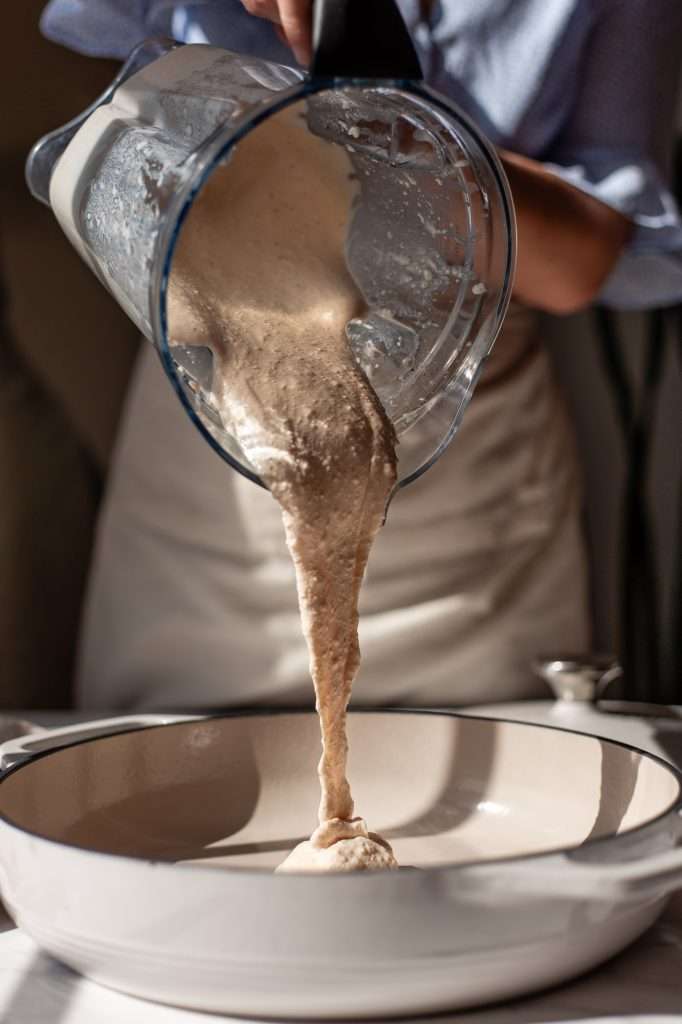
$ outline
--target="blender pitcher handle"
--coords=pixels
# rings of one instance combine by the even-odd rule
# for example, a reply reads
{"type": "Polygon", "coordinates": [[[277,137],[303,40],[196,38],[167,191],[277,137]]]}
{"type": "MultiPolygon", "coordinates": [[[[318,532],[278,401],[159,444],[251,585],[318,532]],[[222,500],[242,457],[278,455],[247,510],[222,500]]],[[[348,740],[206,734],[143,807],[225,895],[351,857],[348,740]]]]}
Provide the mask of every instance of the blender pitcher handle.
{"type": "Polygon", "coordinates": [[[419,59],[406,26],[394,0],[315,0],[313,18],[313,57],[310,70],[314,78],[344,78],[408,80],[421,80],[423,76],[419,59]]]}
{"type": "Polygon", "coordinates": [[[61,127],[45,135],[35,143],[28,155],[25,171],[26,182],[30,191],[34,197],[46,205],[50,206],[49,193],[51,177],[57,162],[69,143],[82,125],[95,109],[109,101],[118,87],[125,81],[148,64],[167,53],[180,44],[174,40],[164,37],[154,37],[146,40],[133,49],[117,75],[108,87],[84,112],[61,127]]]}

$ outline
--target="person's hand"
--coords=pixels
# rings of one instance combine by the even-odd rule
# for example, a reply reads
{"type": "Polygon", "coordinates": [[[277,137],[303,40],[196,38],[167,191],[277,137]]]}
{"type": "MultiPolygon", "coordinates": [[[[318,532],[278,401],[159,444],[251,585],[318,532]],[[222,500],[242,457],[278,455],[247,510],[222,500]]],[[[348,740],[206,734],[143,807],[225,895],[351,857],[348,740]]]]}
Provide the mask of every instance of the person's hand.
{"type": "Polygon", "coordinates": [[[268,20],[274,23],[281,39],[290,46],[298,62],[302,65],[307,65],[311,58],[311,42],[312,0],[241,0],[244,7],[251,14],[268,20]]]}

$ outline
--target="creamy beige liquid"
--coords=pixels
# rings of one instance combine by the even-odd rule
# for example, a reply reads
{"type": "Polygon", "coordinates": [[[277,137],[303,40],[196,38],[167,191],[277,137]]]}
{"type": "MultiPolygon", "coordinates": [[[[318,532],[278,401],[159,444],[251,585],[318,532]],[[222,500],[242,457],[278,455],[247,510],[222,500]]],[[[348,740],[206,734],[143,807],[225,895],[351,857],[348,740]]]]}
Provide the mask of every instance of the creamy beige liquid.
{"type": "Polygon", "coordinates": [[[281,506],[287,541],[295,566],[302,627],[308,646],[322,736],[320,824],[309,841],[296,848],[279,870],[342,870],[396,865],[387,842],[368,833],[363,821],[356,817],[347,775],[346,710],[358,664],[358,595],[373,539],[381,525],[396,478],[395,433],[368,381],[356,365],[346,341],[345,324],[362,309],[362,301],[344,262],[344,246],[355,189],[346,152],[308,133],[299,104],[271,118],[241,141],[228,166],[215,172],[195,203],[182,231],[173,264],[168,305],[170,333],[176,343],[209,345],[214,354],[214,395],[224,423],[281,506]]]}

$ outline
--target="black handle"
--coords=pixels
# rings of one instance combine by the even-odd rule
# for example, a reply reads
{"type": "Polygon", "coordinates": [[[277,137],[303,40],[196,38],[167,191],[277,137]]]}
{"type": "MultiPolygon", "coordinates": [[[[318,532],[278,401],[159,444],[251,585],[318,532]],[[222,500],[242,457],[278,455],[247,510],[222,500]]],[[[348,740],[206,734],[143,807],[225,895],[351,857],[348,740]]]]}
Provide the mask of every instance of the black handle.
{"type": "Polygon", "coordinates": [[[405,24],[394,0],[315,0],[313,23],[313,58],[310,70],[312,77],[335,78],[360,78],[419,79],[423,77],[419,59],[405,24]]]}

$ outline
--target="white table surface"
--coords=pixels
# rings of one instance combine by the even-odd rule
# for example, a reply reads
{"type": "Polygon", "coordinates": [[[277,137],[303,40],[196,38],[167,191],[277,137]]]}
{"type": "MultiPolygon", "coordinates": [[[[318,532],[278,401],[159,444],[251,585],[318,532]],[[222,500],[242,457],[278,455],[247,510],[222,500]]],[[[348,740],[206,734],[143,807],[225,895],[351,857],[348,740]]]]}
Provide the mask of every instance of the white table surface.
{"type": "MultiPolygon", "coordinates": [[[[518,1000],[498,1007],[428,1018],[434,1024],[564,1024],[568,1022],[624,1024],[682,1024],[682,891],[673,898],[659,922],[626,951],[583,978],[534,997],[518,1000]]],[[[235,1019],[154,1005],[109,991],[76,975],[41,952],[30,939],[15,928],[0,908],[0,1024],[199,1024],[235,1019]]],[[[637,719],[603,714],[583,707],[561,708],[544,701],[511,705],[499,705],[473,712],[498,717],[555,724],[622,740],[661,755],[682,768],[682,719],[637,719]]],[[[31,719],[46,727],[72,723],[78,716],[30,713],[31,719]]]]}

